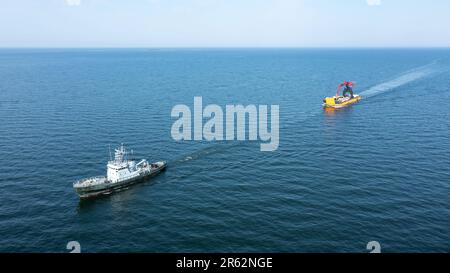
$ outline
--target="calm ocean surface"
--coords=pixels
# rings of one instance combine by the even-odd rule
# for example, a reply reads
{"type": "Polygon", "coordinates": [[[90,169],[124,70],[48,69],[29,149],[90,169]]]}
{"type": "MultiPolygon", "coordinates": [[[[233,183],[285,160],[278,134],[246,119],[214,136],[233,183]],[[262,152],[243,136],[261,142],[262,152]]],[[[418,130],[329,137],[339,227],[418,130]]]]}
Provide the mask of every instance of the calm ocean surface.
{"type": "Polygon", "coordinates": [[[380,241],[383,252],[450,252],[450,50],[250,50],[171,50],[167,49],[153,50],[68,50],[25,50],[3,49],[0,55],[0,252],[66,252],[67,241],[79,240],[83,252],[346,252],[367,252],[366,245],[369,241],[380,241]],[[175,119],[170,117],[171,107],[182,103],[193,107],[194,96],[203,96],[203,104],[280,104],[280,148],[275,152],[260,152],[259,142],[174,142],[169,131],[175,119]],[[104,174],[109,145],[116,146],[123,142],[139,157],[155,161],[163,159],[170,161],[167,171],[154,179],[113,195],[81,202],[72,188],[72,183],[81,178],[104,174]],[[365,95],[366,99],[350,108],[336,112],[326,112],[321,108],[322,98],[335,93],[336,86],[344,80],[358,81],[356,92],[365,95]]]}

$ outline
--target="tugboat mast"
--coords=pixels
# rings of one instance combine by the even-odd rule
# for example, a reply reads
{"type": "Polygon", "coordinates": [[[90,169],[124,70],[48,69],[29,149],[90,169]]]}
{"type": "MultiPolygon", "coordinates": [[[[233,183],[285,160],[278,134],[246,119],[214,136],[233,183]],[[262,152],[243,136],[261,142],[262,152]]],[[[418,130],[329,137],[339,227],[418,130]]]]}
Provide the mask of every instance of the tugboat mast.
{"type": "Polygon", "coordinates": [[[120,148],[115,150],[115,160],[114,160],[116,164],[119,164],[124,162],[125,161],[126,151],[124,147],[123,143],[122,143],[120,148]]]}

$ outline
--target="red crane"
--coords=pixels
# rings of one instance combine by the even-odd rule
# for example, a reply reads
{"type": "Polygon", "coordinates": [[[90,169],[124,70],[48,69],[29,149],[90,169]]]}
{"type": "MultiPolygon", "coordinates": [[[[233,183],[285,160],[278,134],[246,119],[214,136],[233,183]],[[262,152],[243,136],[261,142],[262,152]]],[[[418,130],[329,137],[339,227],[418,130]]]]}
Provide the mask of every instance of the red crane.
{"type": "Polygon", "coordinates": [[[344,82],[338,86],[337,95],[338,96],[340,96],[340,92],[342,88],[342,87],[346,86],[347,88],[347,86],[351,88],[356,85],[355,84],[355,83],[347,81],[344,82]]]}

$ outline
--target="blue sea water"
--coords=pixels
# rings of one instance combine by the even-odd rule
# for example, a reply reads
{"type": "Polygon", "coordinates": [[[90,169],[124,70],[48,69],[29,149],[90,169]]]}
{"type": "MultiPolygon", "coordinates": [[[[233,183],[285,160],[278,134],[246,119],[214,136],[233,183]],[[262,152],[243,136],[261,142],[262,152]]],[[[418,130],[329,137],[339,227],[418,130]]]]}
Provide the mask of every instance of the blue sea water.
{"type": "Polygon", "coordinates": [[[379,241],[384,252],[450,252],[450,246],[450,72],[450,50],[442,49],[228,49],[2,49],[0,57],[0,252],[66,252],[67,241],[79,241],[84,252],[365,252],[368,241],[379,241]],[[274,152],[261,152],[257,142],[174,142],[169,131],[175,120],[170,116],[172,107],[178,104],[193,105],[194,96],[203,96],[203,104],[257,104],[280,105],[280,148],[274,152]],[[115,146],[121,143],[133,149],[137,157],[154,161],[164,159],[170,161],[167,171],[154,179],[113,195],[81,202],[72,188],[72,183],[81,178],[104,174],[109,145],[115,146]],[[340,111],[326,112],[321,108],[322,98],[334,94],[338,84],[344,80],[358,81],[355,91],[367,97],[361,103],[340,111]]]}

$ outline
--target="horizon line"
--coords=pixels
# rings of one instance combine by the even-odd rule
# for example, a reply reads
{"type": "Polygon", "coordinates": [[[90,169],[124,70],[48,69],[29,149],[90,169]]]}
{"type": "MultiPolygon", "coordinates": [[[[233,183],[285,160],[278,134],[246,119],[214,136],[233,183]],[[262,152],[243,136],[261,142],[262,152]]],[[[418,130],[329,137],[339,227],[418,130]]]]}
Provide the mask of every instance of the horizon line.
{"type": "Polygon", "coordinates": [[[0,46],[0,49],[450,49],[450,46],[76,46],[70,47],[72,46],[0,46]]]}

